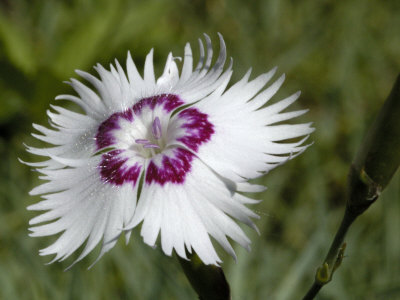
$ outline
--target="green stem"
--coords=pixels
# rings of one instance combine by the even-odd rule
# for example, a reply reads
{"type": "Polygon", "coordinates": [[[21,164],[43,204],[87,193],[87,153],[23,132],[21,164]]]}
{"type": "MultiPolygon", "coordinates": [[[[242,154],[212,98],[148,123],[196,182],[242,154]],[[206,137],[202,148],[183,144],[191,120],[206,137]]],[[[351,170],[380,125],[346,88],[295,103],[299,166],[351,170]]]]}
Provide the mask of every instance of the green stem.
{"type": "Polygon", "coordinates": [[[318,293],[322,287],[323,286],[319,284],[315,282],[314,282],[310,289],[309,289],[307,293],[303,298],[303,300],[310,300],[314,299],[314,298],[318,293]]]}
{"type": "Polygon", "coordinates": [[[185,274],[193,288],[198,295],[200,300],[230,300],[230,290],[229,285],[226,279],[222,268],[216,266],[210,265],[204,265],[197,255],[195,254],[189,256],[190,260],[186,260],[179,257],[177,257],[185,274]]]}
{"type": "Polygon", "coordinates": [[[342,257],[339,257],[340,250],[343,248],[344,242],[345,237],[351,225],[354,221],[356,219],[357,215],[352,214],[347,210],[346,210],[339,228],[332,243],[324,262],[331,266],[331,270],[332,272],[336,264],[341,262],[339,261],[342,257]]]}
{"type": "Polygon", "coordinates": [[[321,288],[331,280],[333,273],[336,269],[341,263],[343,256],[342,254],[345,246],[344,241],[346,235],[351,225],[357,217],[359,215],[352,214],[350,210],[346,209],[346,210],[341,223],[322,266],[317,270],[314,283],[313,284],[304,297],[303,300],[309,300],[313,299],[317,295],[321,288]]]}
{"type": "Polygon", "coordinates": [[[315,277],[315,281],[302,300],[308,300],[313,299],[324,285],[331,281],[334,272],[341,264],[346,244],[344,242],[345,237],[350,227],[357,217],[366,211],[378,198],[380,194],[390,181],[400,164],[400,75],[399,75],[388,98],[385,102],[375,120],[369,129],[365,138],[350,168],[348,179],[346,199],[346,209],[342,221],[322,266],[318,268],[315,277]]]}

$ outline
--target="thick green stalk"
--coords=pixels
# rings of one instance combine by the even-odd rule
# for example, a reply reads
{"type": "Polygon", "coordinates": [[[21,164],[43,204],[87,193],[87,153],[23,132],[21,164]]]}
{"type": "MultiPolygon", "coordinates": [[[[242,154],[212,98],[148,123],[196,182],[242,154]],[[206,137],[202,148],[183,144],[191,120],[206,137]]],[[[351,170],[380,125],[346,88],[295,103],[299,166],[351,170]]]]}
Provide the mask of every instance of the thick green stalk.
{"type": "Polygon", "coordinates": [[[190,256],[190,261],[178,257],[180,263],[185,274],[193,288],[199,296],[199,300],[230,300],[230,290],[228,282],[227,282],[222,268],[210,265],[204,265],[197,255],[194,254],[190,256]]]}
{"type": "Polygon", "coordinates": [[[384,189],[391,179],[400,164],[400,76],[399,74],[390,94],[374,122],[368,132],[364,142],[356,156],[354,163],[355,168],[360,172],[363,168],[370,179],[384,189]]]}

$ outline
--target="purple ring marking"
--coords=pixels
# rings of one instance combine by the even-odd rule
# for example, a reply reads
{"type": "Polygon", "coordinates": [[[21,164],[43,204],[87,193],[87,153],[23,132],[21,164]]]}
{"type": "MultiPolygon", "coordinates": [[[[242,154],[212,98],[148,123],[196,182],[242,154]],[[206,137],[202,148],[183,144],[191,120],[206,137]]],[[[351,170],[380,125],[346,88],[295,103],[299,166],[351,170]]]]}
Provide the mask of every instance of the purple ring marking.
{"type": "Polygon", "coordinates": [[[132,107],[132,109],[136,115],[140,115],[143,108],[147,106],[151,109],[152,109],[153,111],[156,106],[163,106],[163,110],[168,113],[175,109],[176,108],[184,104],[183,100],[179,98],[179,96],[172,94],[163,94],[155,96],[146,98],[145,98],[141,100],[132,107]]]}
{"type": "Polygon", "coordinates": [[[187,150],[180,148],[176,148],[173,152],[173,156],[163,156],[161,165],[159,168],[152,160],[149,164],[146,173],[145,182],[148,184],[155,182],[162,186],[166,183],[169,182],[177,184],[181,184],[184,182],[186,175],[191,169],[191,162],[194,156],[192,153],[187,150]]]}
{"type": "Polygon", "coordinates": [[[96,145],[98,150],[108,147],[116,143],[115,138],[111,132],[116,129],[120,129],[119,120],[124,119],[130,122],[134,122],[134,117],[132,112],[133,111],[129,109],[123,112],[118,112],[111,115],[108,119],[101,123],[98,129],[96,136],[96,145]]]}
{"type": "Polygon", "coordinates": [[[135,186],[139,177],[142,167],[142,166],[137,163],[132,166],[127,166],[125,164],[128,160],[128,158],[121,157],[120,154],[124,152],[124,150],[114,150],[109,152],[102,155],[102,159],[98,167],[100,172],[101,179],[105,182],[119,186],[124,184],[128,182],[132,183],[133,187],[135,186]]]}
{"type": "Polygon", "coordinates": [[[184,119],[185,123],[181,127],[186,129],[186,134],[182,137],[176,139],[184,144],[193,151],[197,152],[200,145],[209,141],[214,132],[214,126],[208,120],[208,115],[200,112],[197,108],[189,108],[182,111],[178,114],[178,117],[184,119]]]}

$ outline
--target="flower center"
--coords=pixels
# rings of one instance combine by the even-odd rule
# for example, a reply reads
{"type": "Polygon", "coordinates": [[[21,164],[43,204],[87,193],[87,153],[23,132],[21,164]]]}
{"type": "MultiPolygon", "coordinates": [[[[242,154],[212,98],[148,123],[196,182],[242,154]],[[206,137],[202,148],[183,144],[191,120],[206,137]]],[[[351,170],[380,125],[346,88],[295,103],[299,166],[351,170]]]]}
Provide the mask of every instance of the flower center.
{"type": "Polygon", "coordinates": [[[208,120],[208,116],[195,108],[187,108],[172,116],[173,110],[185,104],[178,96],[170,94],[164,94],[143,99],[124,112],[117,112],[112,115],[99,126],[96,136],[97,150],[107,150],[102,156],[102,160],[99,166],[100,173],[103,181],[111,184],[120,185],[129,182],[136,184],[137,178],[145,165],[146,169],[145,181],[148,185],[154,182],[163,185],[168,182],[175,183],[180,183],[184,182],[186,174],[190,172],[193,153],[197,152],[200,145],[209,141],[214,132],[213,126],[208,120]],[[147,165],[146,160],[149,160],[147,165]]]}
{"type": "Polygon", "coordinates": [[[96,137],[97,150],[111,148],[121,150],[130,150],[144,158],[150,158],[162,152],[168,144],[168,136],[167,131],[172,111],[184,103],[178,96],[169,94],[161,95],[142,99],[130,108],[125,111],[115,113],[112,115],[100,125],[96,137]]]}
{"type": "MultiPolygon", "coordinates": [[[[160,117],[155,117],[154,121],[152,122],[151,131],[152,135],[151,139],[145,139],[141,138],[139,139],[135,139],[135,143],[143,147],[144,148],[142,152],[146,153],[150,152],[151,156],[153,156],[161,152],[165,146],[162,140],[162,131],[161,122],[159,118],[160,117]],[[146,152],[146,149],[150,150],[146,152]]],[[[143,155],[145,156],[143,157],[148,157],[148,155],[143,155]]]]}

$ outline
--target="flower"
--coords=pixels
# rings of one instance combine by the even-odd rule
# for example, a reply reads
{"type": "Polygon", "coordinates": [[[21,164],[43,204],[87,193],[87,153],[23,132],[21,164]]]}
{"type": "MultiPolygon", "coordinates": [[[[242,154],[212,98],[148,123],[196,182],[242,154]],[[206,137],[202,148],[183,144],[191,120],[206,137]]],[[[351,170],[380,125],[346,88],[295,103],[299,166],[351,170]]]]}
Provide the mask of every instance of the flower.
{"type": "Polygon", "coordinates": [[[163,74],[156,80],[153,65],[153,49],[146,57],[143,77],[139,74],[129,52],[125,72],[118,61],[107,70],[98,64],[95,68],[101,79],[81,71],[75,71],[95,88],[90,88],[73,78],[69,83],[79,96],[61,95],[55,98],[71,101],[79,105],[85,113],[79,113],[57,106],[47,112],[51,129],[34,124],[34,128],[41,133],[32,136],[53,146],[45,148],[26,147],[28,152],[49,158],[39,163],[27,163],[43,175],[39,178],[48,181],[30,191],[30,195],[40,195],[44,199],[27,209],[45,212],[30,220],[30,237],[61,234],[52,245],[40,251],[41,255],[56,254],[52,262],[64,260],[84,244],[83,250],[75,262],[80,261],[102,241],[101,251],[98,259],[115,245],[123,232],[128,242],[132,229],[141,224],[140,234],[147,245],[154,246],[159,235],[163,253],[171,255],[174,250],[181,257],[186,258],[186,252],[196,252],[204,263],[218,265],[221,261],[212,244],[210,236],[235,258],[235,254],[227,236],[248,250],[250,241],[234,219],[258,230],[252,219],[259,217],[245,205],[259,203],[241,193],[246,192],[261,192],[265,187],[248,183],[249,179],[257,178],[304,151],[304,141],[313,130],[309,124],[275,124],[304,114],[307,110],[281,112],[299,97],[299,92],[270,106],[263,106],[278,90],[284,81],[284,74],[268,87],[262,90],[275,73],[276,68],[249,81],[251,70],[238,82],[227,88],[232,72],[232,59],[225,71],[226,50],[224,40],[220,34],[220,51],[216,62],[212,64],[213,52],[210,38],[205,34],[206,54],[200,38],[200,58],[194,70],[191,46],[186,43],[181,73],[175,62],[181,60],[169,53],[163,74]],[[305,137],[295,143],[284,140],[305,137]]]}

